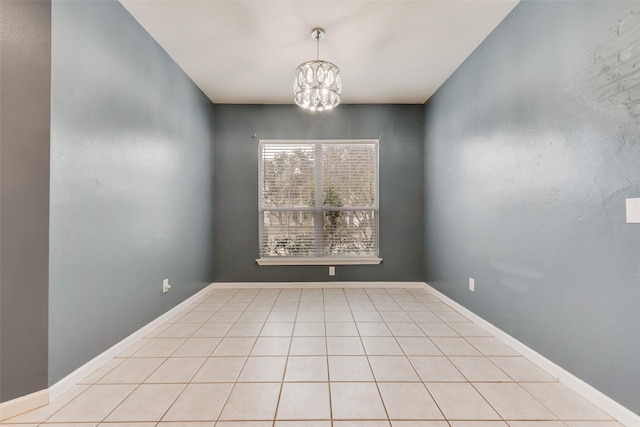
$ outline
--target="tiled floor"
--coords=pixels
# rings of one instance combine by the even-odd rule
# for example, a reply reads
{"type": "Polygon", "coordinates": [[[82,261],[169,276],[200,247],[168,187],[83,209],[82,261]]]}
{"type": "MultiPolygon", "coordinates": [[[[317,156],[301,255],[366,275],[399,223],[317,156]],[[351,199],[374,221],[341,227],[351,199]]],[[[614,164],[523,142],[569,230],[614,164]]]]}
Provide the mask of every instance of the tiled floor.
{"type": "Polygon", "coordinates": [[[126,427],[404,427],[605,427],[622,426],[610,417],[423,289],[272,289],[218,290],[211,288],[198,301],[47,406],[4,422],[8,426],[126,427]]]}

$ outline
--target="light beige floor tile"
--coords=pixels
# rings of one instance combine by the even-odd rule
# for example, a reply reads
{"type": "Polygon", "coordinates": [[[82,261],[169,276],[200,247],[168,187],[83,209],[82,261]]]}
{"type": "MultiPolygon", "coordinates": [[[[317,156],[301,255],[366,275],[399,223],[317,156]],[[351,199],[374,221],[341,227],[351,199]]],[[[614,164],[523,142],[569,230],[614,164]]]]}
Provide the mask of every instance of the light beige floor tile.
{"type": "Polygon", "coordinates": [[[411,322],[392,322],[388,324],[388,326],[394,336],[399,337],[416,337],[425,336],[425,334],[415,323],[411,322]]]}
{"type": "Polygon", "coordinates": [[[513,380],[495,365],[486,357],[450,357],[449,359],[470,382],[513,382],[513,380]]]}
{"type": "Polygon", "coordinates": [[[222,338],[188,338],[185,343],[173,353],[171,357],[207,357],[211,355],[216,347],[220,342],[222,338]]]}
{"type": "Polygon", "coordinates": [[[256,342],[251,354],[253,356],[285,356],[288,354],[291,340],[289,337],[259,337],[256,342]]]}
{"type": "Polygon", "coordinates": [[[275,415],[280,388],[280,383],[237,383],[234,388],[220,416],[219,420],[273,420],[275,415]]]}
{"type": "MultiPolygon", "coordinates": [[[[219,421],[214,427],[272,427],[273,423],[272,421],[249,421],[245,422],[239,421],[241,422],[235,421],[219,421]]],[[[161,425],[157,427],[162,427],[161,425]]]]}
{"type": "Polygon", "coordinates": [[[346,420],[350,419],[361,420],[386,420],[387,416],[379,394],[378,389],[375,383],[360,382],[362,383],[331,383],[331,399],[332,411],[334,420],[346,420]],[[357,399],[352,398],[358,395],[357,399]]]}
{"type": "Polygon", "coordinates": [[[272,311],[267,318],[267,322],[278,322],[276,323],[285,322],[295,322],[296,318],[296,311],[272,311]]]}
{"type": "Polygon", "coordinates": [[[136,389],[112,412],[108,416],[105,421],[127,422],[134,421],[155,421],[159,420],[173,403],[185,386],[184,384],[143,384],[136,389]]]}
{"type": "Polygon", "coordinates": [[[226,303],[220,308],[220,312],[242,312],[246,310],[249,304],[248,302],[231,302],[231,301],[226,303]]]}
{"type": "Polygon", "coordinates": [[[463,338],[445,337],[431,337],[432,340],[445,355],[450,356],[480,356],[481,354],[478,350],[463,338]]]}
{"type": "Polygon", "coordinates": [[[457,323],[472,322],[462,315],[454,311],[445,311],[439,312],[441,311],[431,310],[443,321],[449,323],[457,323]]]}
{"type": "Polygon", "coordinates": [[[521,385],[560,418],[564,420],[611,420],[611,417],[599,409],[594,405],[570,389],[566,385],[559,383],[530,383],[521,385]]]}
{"type": "Polygon", "coordinates": [[[622,424],[616,421],[566,421],[566,425],[570,427],[624,427],[622,424]]]}
{"type": "Polygon", "coordinates": [[[244,365],[247,358],[242,356],[232,356],[228,357],[213,357],[206,360],[200,369],[192,379],[192,383],[209,383],[232,382],[236,381],[244,365]]]}
{"type": "Polygon", "coordinates": [[[283,322],[271,322],[265,324],[259,336],[274,337],[288,337],[292,336],[293,332],[294,322],[289,322],[285,323],[283,322]]]}
{"type": "Polygon", "coordinates": [[[375,308],[371,310],[366,310],[362,311],[354,309],[352,309],[352,316],[356,322],[375,322],[379,323],[384,321],[375,308]]]}
{"type": "Polygon", "coordinates": [[[449,421],[451,427],[509,427],[507,423],[502,421],[449,421]]]}
{"type": "Polygon", "coordinates": [[[324,322],[297,322],[293,332],[293,336],[318,336],[325,337],[325,326],[324,322]]]}
{"type": "MultiPolygon", "coordinates": [[[[95,427],[100,425],[104,425],[105,424],[89,423],[73,423],[72,427],[95,427]]],[[[45,424],[42,424],[42,426],[51,427],[70,427],[68,423],[49,423],[45,424]]],[[[14,426],[25,427],[25,425],[23,424],[14,425],[14,426]]],[[[155,423],[150,423],[150,427],[154,427],[155,423]]],[[[0,424],[4,427],[8,427],[4,424],[0,424]]],[[[139,424],[138,424],[134,427],[138,427],[141,425],[139,424]]],[[[117,427],[119,426],[114,426],[117,427]]]]}
{"type": "Polygon", "coordinates": [[[148,383],[189,383],[196,373],[202,366],[206,359],[207,358],[178,358],[174,357],[168,359],[143,382],[148,383]]]}
{"type": "Polygon", "coordinates": [[[269,313],[268,311],[246,311],[238,318],[237,322],[240,323],[248,322],[251,323],[263,323],[267,320],[269,313]]]}
{"type": "Polygon", "coordinates": [[[374,381],[374,379],[368,360],[366,356],[328,356],[330,381],[349,381],[353,382],[358,381],[374,381]]]}
{"type": "Polygon", "coordinates": [[[368,322],[359,321],[357,324],[357,328],[360,336],[364,337],[368,336],[373,337],[391,337],[392,333],[384,322],[376,322],[366,321],[368,322]]]}
{"type": "Polygon", "coordinates": [[[452,320],[447,319],[443,319],[444,321],[449,322],[458,322],[469,321],[468,319],[456,312],[451,307],[444,303],[440,302],[434,302],[430,303],[425,303],[425,307],[435,313],[440,317],[447,314],[454,314],[458,316],[454,317],[452,316],[452,320]],[[458,320],[459,316],[463,320],[458,320]]]}
{"type": "Polygon", "coordinates": [[[135,385],[94,385],[79,395],[51,417],[47,419],[47,422],[100,422],[135,389],[135,385]]]}
{"type": "Polygon", "coordinates": [[[358,330],[356,326],[355,322],[326,322],[326,336],[359,336],[358,330]]]}
{"type": "Polygon", "coordinates": [[[164,416],[162,421],[212,421],[216,420],[234,384],[226,383],[219,383],[217,384],[189,384],[164,416]]]}
{"type": "Polygon", "coordinates": [[[287,360],[285,356],[279,357],[262,356],[258,357],[249,357],[246,362],[242,371],[238,379],[239,382],[281,382],[283,378],[285,368],[287,360]]]}
{"type": "Polygon", "coordinates": [[[129,358],[125,360],[110,372],[98,381],[99,384],[137,384],[141,383],[159,367],[166,359],[162,358],[129,358]]]}
{"type": "Polygon", "coordinates": [[[342,321],[350,322],[354,321],[351,311],[348,310],[348,307],[338,310],[330,310],[331,307],[325,303],[325,321],[328,322],[344,322],[342,321]]]}
{"type": "Polygon", "coordinates": [[[386,323],[397,323],[395,322],[403,323],[407,323],[412,321],[410,317],[406,313],[402,311],[380,311],[381,316],[386,323]]]}
{"type": "MultiPolygon", "coordinates": [[[[331,427],[331,421],[276,421],[274,425],[276,427],[331,427]]],[[[271,424],[268,425],[271,427],[271,424]]]]}
{"type": "Polygon", "coordinates": [[[193,323],[200,324],[204,323],[210,319],[213,315],[213,313],[204,311],[195,311],[186,314],[178,319],[177,319],[175,323],[193,323]]]}
{"type": "MultiPolygon", "coordinates": [[[[411,421],[393,420],[391,423],[393,427],[449,427],[449,423],[445,421],[411,421]]],[[[486,427],[491,427],[490,425],[486,427]]],[[[477,426],[480,427],[482,426],[477,426]]]]}
{"type": "Polygon", "coordinates": [[[462,323],[454,323],[456,322],[447,324],[459,334],[464,337],[489,337],[493,335],[487,331],[479,326],[473,323],[466,322],[462,323]]]}
{"type": "Polygon", "coordinates": [[[216,312],[221,308],[223,304],[218,302],[204,302],[196,306],[192,311],[204,311],[212,313],[212,314],[216,312]]]}
{"type": "MultiPolygon", "coordinates": [[[[106,422],[98,424],[98,427],[155,427],[157,422],[126,422],[120,423],[106,422]]],[[[78,425],[74,424],[70,426],[66,424],[64,425],[60,425],[60,427],[78,427],[78,425]]],[[[207,425],[193,426],[194,427],[211,427],[211,422],[207,425]]],[[[45,427],[55,426],[55,424],[47,424],[42,426],[45,427]]],[[[164,424],[160,424],[160,427],[175,427],[173,426],[167,426],[164,424]]],[[[187,424],[182,427],[193,427],[187,424]]]]}
{"type": "MultiPolygon", "coordinates": [[[[391,427],[391,424],[387,421],[334,421],[333,427],[391,427]]],[[[436,426],[439,427],[441,426],[436,426]]]]}
{"type": "Polygon", "coordinates": [[[403,356],[369,356],[369,361],[376,381],[390,381],[394,382],[405,381],[420,381],[420,379],[414,368],[407,357],[403,356]]]}
{"type": "Polygon", "coordinates": [[[518,356],[521,355],[508,346],[497,339],[493,337],[468,337],[467,340],[483,354],[486,356],[518,356]]]}
{"type": "MultiPolygon", "coordinates": [[[[243,315],[251,313],[265,313],[264,317],[261,321],[266,321],[269,312],[271,311],[274,304],[273,302],[253,302],[249,304],[249,305],[243,315]]],[[[239,320],[243,317],[241,316],[239,320]]]]}
{"type": "Polygon", "coordinates": [[[252,323],[246,322],[241,323],[237,323],[233,325],[226,335],[226,337],[256,337],[260,334],[263,327],[264,323],[258,323],[254,322],[252,323]]]}
{"type": "Polygon", "coordinates": [[[324,322],[324,310],[320,311],[298,311],[296,319],[297,324],[299,322],[305,323],[308,322],[324,322]]]}
{"type": "Polygon", "coordinates": [[[557,417],[553,414],[524,389],[520,385],[512,383],[477,383],[474,386],[485,398],[498,413],[506,420],[557,420],[557,417]]]}
{"type": "Polygon", "coordinates": [[[327,350],[329,355],[364,355],[365,353],[360,338],[356,337],[327,337],[327,350]]]}
{"type": "Polygon", "coordinates": [[[514,380],[518,382],[555,382],[558,380],[553,377],[524,357],[489,357],[490,360],[506,373],[514,380]]]}
{"type": "MultiPolygon", "coordinates": [[[[320,301],[305,302],[301,302],[298,307],[298,313],[305,312],[323,312],[324,310],[324,305],[322,300],[318,300],[320,301]]],[[[300,321],[299,317],[296,321],[300,321]]]]}
{"type": "MultiPolygon", "coordinates": [[[[214,427],[214,422],[161,422],[157,424],[157,426],[153,423],[150,427],[209,427],[214,427]]],[[[134,424],[125,427],[148,427],[143,423],[142,425],[138,424],[134,424]]],[[[98,427],[111,427],[111,424],[105,424],[98,427]]],[[[116,424],[114,427],[118,427],[116,424]]]]}
{"type": "Polygon", "coordinates": [[[125,360],[122,358],[115,358],[110,360],[91,374],[78,383],[81,384],[93,384],[99,381],[103,377],[110,372],[115,368],[121,364],[125,360]]]}
{"type": "Polygon", "coordinates": [[[322,337],[293,337],[291,341],[290,355],[326,355],[327,353],[326,338],[322,337]]]}
{"type": "Polygon", "coordinates": [[[442,352],[438,348],[428,337],[397,337],[396,340],[399,344],[406,355],[435,356],[441,356],[442,352]]]}
{"type": "Polygon", "coordinates": [[[408,358],[418,373],[423,382],[467,382],[467,380],[449,360],[448,358],[435,356],[433,357],[412,356],[408,358]]]}
{"type": "Polygon", "coordinates": [[[286,372],[284,380],[287,382],[299,382],[328,381],[328,377],[327,356],[290,356],[287,363],[286,372]]]}
{"type": "Polygon", "coordinates": [[[444,419],[444,417],[438,408],[425,387],[422,383],[379,383],[378,385],[382,398],[390,419],[427,419],[431,420],[444,419]]]}
{"type": "Polygon", "coordinates": [[[218,323],[216,322],[225,323],[235,323],[239,319],[243,312],[231,311],[219,311],[211,317],[207,323],[218,323]]]}
{"type": "Polygon", "coordinates": [[[441,410],[448,419],[461,420],[501,420],[501,418],[491,407],[485,400],[470,384],[464,383],[427,383],[427,387],[433,397],[441,410]]]}
{"type": "Polygon", "coordinates": [[[132,357],[169,357],[187,340],[184,338],[156,338],[148,341],[146,345],[135,353],[132,357]]]}
{"type": "Polygon", "coordinates": [[[250,353],[256,341],[256,337],[229,337],[227,338],[223,338],[211,355],[215,357],[220,356],[248,356],[250,353]]]}
{"type": "Polygon", "coordinates": [[[206,323],[192,335],[192,338],[201,337],[199,338],[207,337],[220,338],[225,336],[229,330],[233,325],[233,323],[217,322],[210,322],[206,323]]]}
{"type": "Polygon", "coordinates": [[[185,323],[183,324],[173,324],[159,334],[158,333],[158,338],[186,338],[191,336],[194,332],[200,328],[200,324],[185,323]]]}
{"type": "Polygon", "coordinates": [[[460,336],[455,330],[445,323],[426,322],[428,323],[419,322],[418,325],[424,332],[428,337],[458,337],[460,336]]]}
{"type": "Polygon", "coordinates": [[[509,426],[512,427],[565,427],[568,425],[563,422],[559,421],[509,421],[509,426]]]}
{"type": "Polygon", "coordinates": [[[365,349],[366,355],[399,355],[403,356],[404,353],[394,337],[362,337],[361,339],[365,349]]]}
{"type": "Polygon", "coordinates": [[[415,312],[420,311],[427,310],[426,306],[423,304],[414,300],[415,301],[409,302],[398,302],[398,303],[402,309],[406,312],[415,312]]]}
{"type": "Polygon", "coordinates": [[[407,314],[413,321],[417,323],[426,322],[435,322],[440,323],[443,321],[439,317],[432,312],[425,310],[426,311],[407,312],[407,314]]]}
{"type": "Polygon", "coordinates": [[[318,420],[331,419],[329,397],[329,390],[328,383],[324,382],[320,383],[287,383],[283,384],[276,417],[279,420],[298,420],[311,419],[318,420]]]}

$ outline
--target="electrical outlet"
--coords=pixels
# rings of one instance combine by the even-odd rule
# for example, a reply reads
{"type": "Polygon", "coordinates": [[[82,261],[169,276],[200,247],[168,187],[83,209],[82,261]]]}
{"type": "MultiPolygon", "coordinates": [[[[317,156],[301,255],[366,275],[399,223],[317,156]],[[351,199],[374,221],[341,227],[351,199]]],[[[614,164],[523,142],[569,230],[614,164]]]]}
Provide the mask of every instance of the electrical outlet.
{"type": "Polygon", "coordinates": [[[473,278],[469,278],[469,290],[473,292],[475,292],[475,279],[473,278]]]}
{"type": "Polygon", "coordinates": [[[329,266],[329,276],[335,276],[335,266],[329,266]]]}
{"type": "Polygon", "coordinates": [[[171,286],[169,283],[169,279],[164,279],[162,283],[162,293],[164,293],[168,292],[171,287],[171,286]]]}

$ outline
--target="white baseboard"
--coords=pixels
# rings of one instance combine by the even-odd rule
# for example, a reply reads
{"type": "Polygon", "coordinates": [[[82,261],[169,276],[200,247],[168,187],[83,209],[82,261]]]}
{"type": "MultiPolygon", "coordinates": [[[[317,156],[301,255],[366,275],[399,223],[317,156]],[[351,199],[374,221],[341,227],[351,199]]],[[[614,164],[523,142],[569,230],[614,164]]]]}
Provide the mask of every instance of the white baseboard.
{"type": "Polygon", "coordinates": [[[48,388],[50,400],[56,399],[103,365],[121,353],[136,342],[144,337],[188,306],[199,299],[210,290],[211,285],[209,285],[197,293],[182,302],[130,335],[103,352],[48,388]]]}
{"type": "Polygon", "coordinates": [[[260,288],[269,289],[284,289],[307,288],[311,289],[324,288],[334,289],[341,288],[351,289],[360,288],[424,288],[424,282],[342,282],[337,281],[333,282],[237,282],[211,283],[213,289],[256,289],[260,288]]]}
{"type": "Polygon", "coordinates": [[[45,389],[4,402],[0,404],[0,422],[28,411],[47,405],[49,402],[49,389],[45,389]]]}
{"type": "Polygon", "coordinates": [[[640,427],[640,415],[636,414],[577,377],[562,368],[524,344],[461,305],[425,283],[424,285],[427,290],[435,295],[445,303],[463,315],[532,362],[589,401],[618,421],[629,427],[640,427]]]}

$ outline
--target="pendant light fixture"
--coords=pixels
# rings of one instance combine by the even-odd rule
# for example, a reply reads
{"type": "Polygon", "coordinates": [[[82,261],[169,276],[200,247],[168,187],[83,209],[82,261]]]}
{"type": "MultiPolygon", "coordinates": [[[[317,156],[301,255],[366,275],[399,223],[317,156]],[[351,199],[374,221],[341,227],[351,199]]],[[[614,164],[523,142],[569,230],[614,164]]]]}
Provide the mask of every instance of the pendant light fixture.
{"type": "Polygon", "coordinates": [[[340,103],[342,87],[339,68],[333,63],[319,59],[319,42],[325,35],[323,28],[314,28],[311,33],[312,38],[316,40],[317,46],[317,51],[316,60],[308,61],[303,63],[298,66],[295,73],[294,88],[294,100],[296,104],[303,108],[315,111],[322,111],[331,109],[335,107],[340,103]]]}

